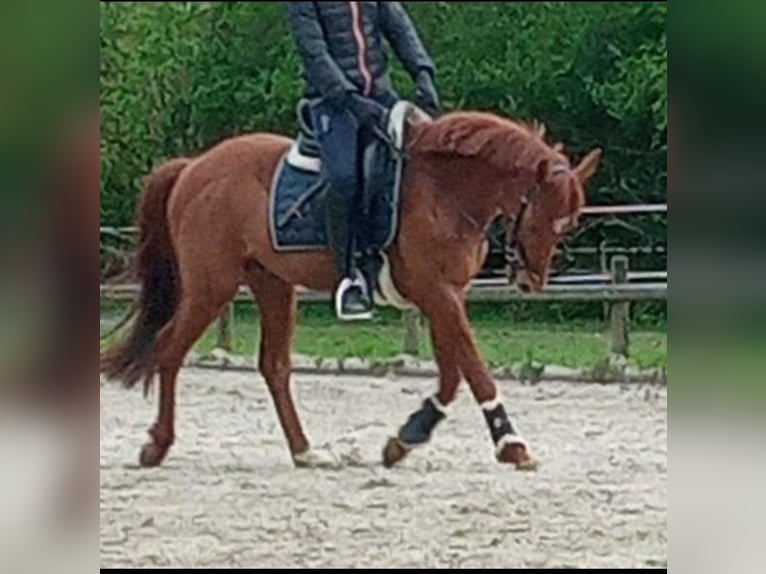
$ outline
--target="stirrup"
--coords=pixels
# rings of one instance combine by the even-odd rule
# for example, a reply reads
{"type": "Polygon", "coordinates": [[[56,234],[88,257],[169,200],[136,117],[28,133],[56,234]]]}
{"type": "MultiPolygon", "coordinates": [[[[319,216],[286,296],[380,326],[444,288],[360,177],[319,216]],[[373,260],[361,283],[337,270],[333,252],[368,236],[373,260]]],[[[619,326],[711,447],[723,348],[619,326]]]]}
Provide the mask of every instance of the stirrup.
{"type": "Polygon", "coordinates": [[[359,269],[355,269],[354,274],[354,279],[352,280],[352,284],[361,288],[367,298],[371,300],[371,287],[362,271],[359,269]]]}
{"type": "Polygon", "coordinates": [[[367,291],[366,281],[358,276],[354,279],[348,278],[344,278],[341,282],[336,291],[335,298],[335,304],[336,314],[338,318],[345,321],[368,320],[373,318],[372,302],[367,291]],[[354,313],[344,313],[342,304],[344,295],[351,287],[357,287],[361,288],[370,302],[370,307],[369,311],[354,313]]]}

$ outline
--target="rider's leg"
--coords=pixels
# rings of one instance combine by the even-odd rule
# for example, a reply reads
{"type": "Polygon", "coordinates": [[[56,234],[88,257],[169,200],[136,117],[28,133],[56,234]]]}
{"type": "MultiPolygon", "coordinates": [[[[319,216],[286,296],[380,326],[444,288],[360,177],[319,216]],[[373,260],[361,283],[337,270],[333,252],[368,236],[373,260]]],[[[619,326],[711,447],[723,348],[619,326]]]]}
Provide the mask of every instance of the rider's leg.
{"type": "MultiPolygon", "coordinates": [[[[382,254],[373,237],[368,234],[375,232],[369,227],[369,222],[363,221],[357,235],[360,251],[358,265],[368,285],[368,289],[371,293],[376,288],[378,276],[384,263],[382,254]]],[[[385,88],[373,94],[372,98],[389,111],[400,101],[399,95],[390,88],[385,88]]],[[[369,144],[379,137],[370,129],[361,128],[359,138],[359,161],[358,173],[364,173],[363,158],[361,157],[369,144]]],[[[370,203],[375,204],[375,197],[369,197],[366,191],[361,194],[366,205],[364,212],[370,216],[370,203]]],[[[381,123],[381,129],[386,127],[381,123]]]]}
{"type": "Polygon", "coordinates": [[[359,142],[359,129],[356,121],[349,113],[326,104],[320,104],[313,107],[312,111],[320,145],[323,174],[329,185],[326,196],[327,224],[328,241],[334,254],[340,282],[336,295],[336,311],[340,318],[349,320],[371,318],[372,304],[365,283],[357,276],[354,258],[354,244],[355,230],[359,217],[359,195],[358,159],[360,155],[359,142]]]}

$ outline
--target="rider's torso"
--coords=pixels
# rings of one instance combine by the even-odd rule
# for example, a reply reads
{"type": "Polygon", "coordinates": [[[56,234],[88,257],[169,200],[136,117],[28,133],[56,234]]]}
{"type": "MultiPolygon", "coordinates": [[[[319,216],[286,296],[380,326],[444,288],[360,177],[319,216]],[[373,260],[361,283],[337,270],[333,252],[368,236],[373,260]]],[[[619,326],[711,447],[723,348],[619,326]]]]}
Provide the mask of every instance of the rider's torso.
{"type": "Polygon", "coordinates": [[[323,2],[314,2],[330,55],[350,81],[366,94],[379,93],[390,89],[390,81],[387,73],[388,61],[384,48],[380,23],[378,2],[323,2]]]}

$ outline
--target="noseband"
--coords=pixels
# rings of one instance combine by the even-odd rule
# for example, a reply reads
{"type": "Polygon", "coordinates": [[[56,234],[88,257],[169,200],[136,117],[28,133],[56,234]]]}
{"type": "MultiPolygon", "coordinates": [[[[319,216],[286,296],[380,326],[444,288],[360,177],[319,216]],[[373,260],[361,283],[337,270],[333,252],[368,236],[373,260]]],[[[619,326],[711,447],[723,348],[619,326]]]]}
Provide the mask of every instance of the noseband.
{"type": "MultiPolygon", "coordinates": [[[[505,242],[504,255],[506,266],[506,273],[510,284],[514,283],[519,272],[528,270],[528,258],[524,246],[518,239],[520,226],[532,198],[540,189],[539,183],[535,183],[521,198],[519,208],[515,216],[509,216],[505,218],[505,242]]],[[[556,163],[551,170],[551,176],[568,173],[570,169],[569,165],[562,163],[556,163]]]]}

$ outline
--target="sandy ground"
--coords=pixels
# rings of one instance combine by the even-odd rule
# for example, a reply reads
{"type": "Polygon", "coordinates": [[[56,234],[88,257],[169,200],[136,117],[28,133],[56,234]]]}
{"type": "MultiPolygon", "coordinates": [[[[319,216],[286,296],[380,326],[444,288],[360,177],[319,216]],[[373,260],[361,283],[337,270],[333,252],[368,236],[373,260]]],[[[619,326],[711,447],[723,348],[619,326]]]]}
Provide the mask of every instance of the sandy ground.
{"type": "Polygon", "coordinates": [[[177,441],[163,467],[150,470],[137,469],[137,453],[155,413],[155,399],[146,402],[140,393],[101,383],[100,554],[102,567],[155,566],[212,567],[632,567],[667,566],[667,395],[664,387],[547,383],[532,387],[500,382],[507,409],[542,466],[534,473],[522,473],[495,462],[488,430],[465,385],[431,443],[419,449],[394,470],[385,470],[380,463],[382,445],[434,387],[434,382],[298,375],[293,383],[296,403],[313,446],[323,447],[346,462],[340,470],[294,470],[265,385],[257,374],[186,369],[180,377],[177,441]]]}

